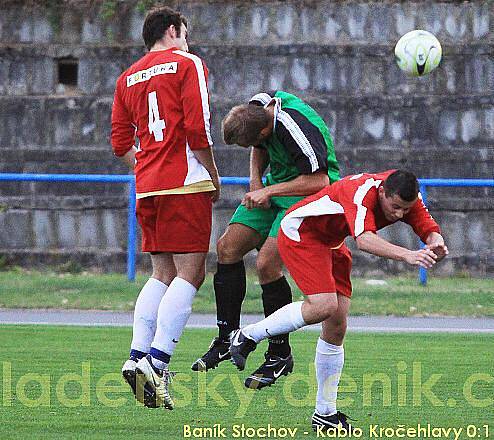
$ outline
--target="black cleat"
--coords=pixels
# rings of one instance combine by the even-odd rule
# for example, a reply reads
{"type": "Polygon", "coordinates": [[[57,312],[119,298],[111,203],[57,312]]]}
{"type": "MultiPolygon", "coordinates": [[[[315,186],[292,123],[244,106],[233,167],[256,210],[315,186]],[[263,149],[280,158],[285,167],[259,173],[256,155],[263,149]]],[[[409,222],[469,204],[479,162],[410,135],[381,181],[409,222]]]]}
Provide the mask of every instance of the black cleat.
{"type": "Polygon", "coordinates": [[[229,350],[232,358],[232,362],[240,371],[244,370],[246,361],[249,353],[256,349],[257,343],[243,334],[240,328],[239,330],[232,332],[230,339],[230,346],[229,350]]]}
{"type": "Polygon", "coordinates": [[[208,350],[202,357],[198,359],[192,364],[191,369],[194,371],[207,371],[211,369],[215,369],[219,363],[225,360],[232,359],[229,350],[230,341],[225,341],[220,339],[216,336],[211,343],[208,350]]]}
{"type": "Polygon", "coordinates": [[[348,422],[347,420],[351,420],[343,413],[338,410],[335,414],[329,415],[322,415],[315,411],[312,417],[311,422],[312,427],[314,431],[324,433],[329,430],[345,430],[348,437],[350,435],[353,428],[348,422]]]}
{"type": "Polygon", "coordinates": [[[245,385],[247,388],[260,389],[264,387],[273,385],[279,377],[283,375],[285,376],[292,372],[294,363],[293,358],[291,354],[284,358],[265,352],[265,362],[245,380],[245,385]]]}
{"type": "Polygon", "coordinates": [[[156,395],[153,389],[146,384],[144,387],[137,392],[137,384],[136,386],[137,374],[136,369],[137,359],[133,358],[129,358],[124,364],[122,368],[122,375],[125,380],[131,388],[134,395],[137,400],[145,405],[146,407],[153,408],[157,407],[156,402],[156,395]]]}

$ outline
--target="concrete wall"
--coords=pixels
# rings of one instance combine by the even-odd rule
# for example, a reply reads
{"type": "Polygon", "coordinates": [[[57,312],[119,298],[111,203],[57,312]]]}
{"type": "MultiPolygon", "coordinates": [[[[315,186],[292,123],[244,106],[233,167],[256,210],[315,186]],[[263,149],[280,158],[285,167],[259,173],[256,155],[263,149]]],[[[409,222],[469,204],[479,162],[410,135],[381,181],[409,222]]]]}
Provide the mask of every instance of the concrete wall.
{"type": "MultiPolygon", "coordinates": [[[[179,7],[189,19],[191,50],[205,59],[209,68],[213,129],[218,163],[222,175],[248,175],[248,151],[221,145],[220,121],[229,108],[261,90],[284,89],[303,97],[322,114],[332,131],[343,174],[365,170],[376,171],[394,167],[407,167],[422,177],[494,178],[494,7],[492,1],[453,2],[283,1],[188,1],[167,3],[179,7]],[[424,78],[407,78],[394,64],[393,47],[400,35],[416,27],[434,32],[443,45],[443,60],[438,71],[424,78]]],[[[108,144],[113,85],[119,73],[144,53],[140,35],[143,17],[141,2],[69,1],[57,9],[26,0],[2,2],[0,15],[0,172],[119,173],[127,172],[112,155],[108,144]],[[78,87],[64,87],[59,84],[57,58],[73,57],[78,60],[78,87]]],[[[28,264],[62,262],[74,257],[83,263],[115,270],[125,263],[126,189],[115,185],[1,183],[0,188],[0,252],[13,262],[28,264]]],[[[494,191],[483,189],[430,189],[430,209],[443,226],[454,257],[442,267],[443,273],[466,270],[473,273],[492,274],[494,270],[494,191]]],[[[211,250],[243,192],[242,188],[225,188],[223,199],[216,209],[211,250]]],[[[401,244],[415,246],[413,234],[398,225],[383,234],[401,244]]],[[[382,263],[358,253],[356,268],[361,271],[382,270],[382,263]]],[[[391,264],[385,271],[402,269],[401,265],[391,264]]]]}

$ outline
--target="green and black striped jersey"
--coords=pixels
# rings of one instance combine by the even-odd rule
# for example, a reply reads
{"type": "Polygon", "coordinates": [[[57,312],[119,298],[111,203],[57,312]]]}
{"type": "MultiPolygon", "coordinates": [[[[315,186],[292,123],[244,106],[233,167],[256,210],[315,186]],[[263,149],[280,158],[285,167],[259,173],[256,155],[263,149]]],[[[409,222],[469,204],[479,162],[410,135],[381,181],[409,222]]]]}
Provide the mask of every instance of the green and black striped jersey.
{"type": "Polygon", "coordinates": [[[275,101],[273,134],[269,139],[256,147],[266,149],[269,155],[270,172],[267,176],[268,185],[292,180],[302,174],[311,174],[321,170],[326,170],[331,183],[339,180],[339,168],[335,153],[332,139],[327,126],[317,112],[297,96],[281,91],[265,93],[259,93],[252,97],[248,103],[266,106],[275,101]]]}

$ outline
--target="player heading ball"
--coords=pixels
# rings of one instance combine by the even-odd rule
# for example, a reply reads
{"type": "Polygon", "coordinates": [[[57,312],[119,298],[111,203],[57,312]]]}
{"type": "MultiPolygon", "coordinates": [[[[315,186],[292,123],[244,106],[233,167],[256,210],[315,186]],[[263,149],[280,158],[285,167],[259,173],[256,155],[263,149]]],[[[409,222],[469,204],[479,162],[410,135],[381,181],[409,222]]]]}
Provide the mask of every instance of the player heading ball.
{"type": "Polygon", "coordinates": [[[431,216],[420,198],[417,179],[411,172],[391,170],[375,174],[364,173],[348,176],[299,202],[289,209],[281,222],[278,243],[280,255],[294,280],[305,296],[304,300],[284,306],[260,322],[236,331],[232,336],[230,348],[232,360],[239,369],[243,371],[248,355],[261,340],[283,333],[291,332],[307,325],[322,322],[322,331],[317,344],[315,365],[318,387],[316,406],[312,419],[313,427],[333,428],[341,424],[346,430],[351,428],[345,415],[336,410],[337,388],[344,361],[343,341],[346,330],[346,323],[352,291],[350,276],[352,261],[351,253],[344,245],[345,238],[352,235],[359,249],[378,256],[405,262],[411,265],[429,268],[448,254],[439,226],[431,216]],[[427,246],[423,249],[411,250],[390,243],[377,235],[376,231],[398,221],[408,223],[427,246]],[[334,321],[343,323],[335,330],[334,321]]]}

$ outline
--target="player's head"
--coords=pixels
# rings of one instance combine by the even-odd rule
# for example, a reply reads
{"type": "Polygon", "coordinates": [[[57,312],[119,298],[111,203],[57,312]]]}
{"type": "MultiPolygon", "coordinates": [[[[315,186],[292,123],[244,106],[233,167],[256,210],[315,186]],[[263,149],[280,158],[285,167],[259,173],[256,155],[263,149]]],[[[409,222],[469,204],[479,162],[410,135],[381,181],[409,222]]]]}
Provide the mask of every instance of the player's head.
{"type": "Polygon", "coordinates": [[[147,14],[144,22],[142,34],[146,46],[150,51],[156,43],[160,42],[170,47],[175,47],[188,52],[187,37],[187,19],[181,14],[168,7],[164,6],[151,9],[147,14]]]}
{"type": "Polygon", "coordinates": [[[387,220],[395,222],[404,217],[410,210],[415,203],[418,197],[419,187],[416,176],[410,172],[402,170],[397,170],[388,176],[384,183],[379,189],[379,202],[382,209],[387,220]]]}
{"type": "Polygon", "coordinates": [[[272,119],[264,107],[252,104],[244,104],[233,107],[225,117],[222,122],[222,128],[224,141],[227,145],[236,144],[243,147],[255,146],[263,142],[272,132],[272,119]]]}

